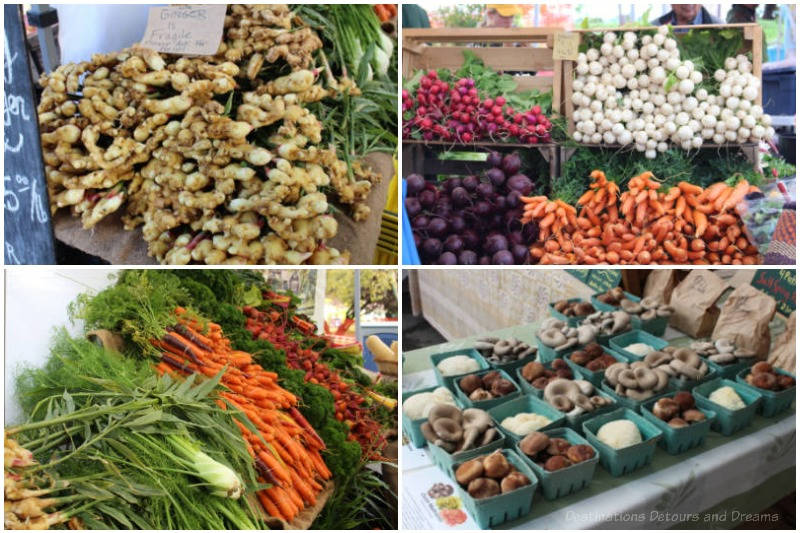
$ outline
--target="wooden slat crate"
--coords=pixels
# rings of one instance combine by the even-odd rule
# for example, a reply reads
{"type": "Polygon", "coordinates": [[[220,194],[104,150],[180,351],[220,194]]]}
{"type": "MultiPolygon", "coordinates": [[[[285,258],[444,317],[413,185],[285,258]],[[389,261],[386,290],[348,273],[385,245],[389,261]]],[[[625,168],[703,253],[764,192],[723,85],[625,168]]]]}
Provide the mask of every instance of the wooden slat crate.
{"type": "MultiPolygon", "coordinates": [[[[542,91],[551,90],[553,94],[553,114],[559,114],[563,107],[561,63],[553,60],[553,36],[563,30],[555,27],[537,28],[475,28],[403,29],[403,76],[409,79],[417,69],[445,68],[456,71],[464,62],[463,51],[468,50],[474,53],[493,69],[510,74],[521,73],[514,76],[518,91],[536,89],[542,91]],[[487,46],[487,45],[514,43],[523,46],[487,46]]],[[[492,151],[509,152],[515,150],[536,150],[549,165],[551,179],[558,174],[558,150],[555,144],[532,145],[482,142],[465,145],[442,142],[426,142],[403,139],[403,174],[417,173],[427,176],[439,174],[455,174],[459,175],[478,174],[489,168],[485,162],[471,161],[444,161],[437,157],[444,151],[492,151]]]]}
{"type": "MultiPolygon", "coordinates": [[[[558,175],[559,152],[557,144],[530,145],[505,143],[501,144],[491,143],[475,143],[468,145],[464,145],[434,141],[427,142],[405,139],[403,143],[403,168],[405,175],[416,173],[427,177],[431,177],[439,174],[448,175],[480,175],[491,167],[484,161],[442,160],[438,156],[445,151],[467,152],[482,152],[497,151],[503,153],[508,153],[514,151],[528,151],[535,150],[547,162],[549,169],[549,180],[558,175]]],[[[535,175],[530,178],[536,180],[535,175]]],[[[550,182],[547,186],[549,191],[550,182]]]]}
{"type": "MultiPolygon", "coordinates": [[[[723,24],[680,26],[673,26],[673,29],[706,29],[710,28],[721,29],[740,29],[743,33],[744,45],[740,53],[752,52],[753,74],[761,80],[762,74],[762,64],[763,50],[762,29],[760,25],[756,23],[746,24],[723,24]]],[[[563,110],[567,123],[570,137],[575,131],[574,106],[571,99],[572,93],[572,82],[574,78],[575,61],[564,60],[559,63],[563,63],[560,70],[563,77],[563,110]]],[[[582,35],[588,33],[612,31],[617,32],[649,30],[655,29],[655,27],[643,27],[639,28],[609,28],[572,30],[582,35]]],[[[610,147],[610,145],[601,144],[599,145],[585,145],[589,146],[610,147]]],[[[761,89],[759,89],[758,101],[761,102],[761,89]]],[[[703,147],[714,147],[715,145],[708,144],[703,147]]]]}
{"type": "Polygon", "coordinates": [[[456,70],[464,63],[463,51],[468,50],[474,53],[493,69],[511,74],[516,73],[525,73],[514,77],[520,91],[535,89],[553,91],[553,113],[560,113],[562,104],[561,62],[554,62],[552,55],[553,36],[564,30],[556,27],[535,28],[456,28],[434,29],[403,29],[403,76],[409,78],[417,69],[444,68],[456,70]],[[517,43],[525,46],[487,46],[485,45],[517,43]]]}

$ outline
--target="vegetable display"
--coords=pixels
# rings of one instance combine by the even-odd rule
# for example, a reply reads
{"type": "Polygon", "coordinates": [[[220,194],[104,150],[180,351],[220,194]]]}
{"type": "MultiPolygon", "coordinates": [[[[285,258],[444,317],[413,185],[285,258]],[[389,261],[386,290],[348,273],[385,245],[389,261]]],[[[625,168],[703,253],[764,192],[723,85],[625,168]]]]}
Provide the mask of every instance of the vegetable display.
{"type": "Polygon", "coordinates": [[[592,172],[592,184],[579,200],[580,212],[560,201],[551,201],[544,197],[523,197],[519,199],[525,204],[523,223],[537,222],[540,240],[531,247],[531,255],[542,264],[596,264],[605,262],[615,264],[685,263],[704,264],[757,264],[760,260],[757,248],[751,244],[743,234],[742,222],[733,209],[748,193],[758,189],[741,179],[734,187],[720,181],[705,189],[684,181],[665,192],[659,192],[661,185],[650,171],[629,180],[626,191],[618,195],[620,188],[599,169],[592,172]]]}
{"type": "Polygon", "coordinates": [[[534,105],[526,109],[516,109],[508,104],[507,97],[500,95],[493,98],[479,92],[474,78],[462,77],[450,83],[440,79],[437,70],[430,70],[421,78],[415,93],[405,88],[402,93],[402,107],[404,115],[403,138],[420,138],[426,141],[436,140],[469,143],[487,140],[494,142],[517,142],[525,144],[551,143],[551,122],[543,113],[540,105],[534,105]]]}
{"type": "MultiPolygon", "coordinates": [[[[86,330],[107,329],[122,334],[122,353],[109,351],[90,342],[60,335],[43,370],[27,370],[19,377],[17,390],[26,420],[21,426],[6,428],[6,436],[32,452],[38,466],[7,460],[6,476],[27,492],[6,493],[6,508],[13,506],[23,514],[6,515],[6,527],[43,527],[68,522],[71,527],[167,529],[262,529],[268,516],[292,524],[300,512],[312,509],[321,527],[390,527],[391,507],[373,505],[391,495],[387,485],[371,470],[364,468],[367,461],[385,458],[365,452],[348,435],[348,426],[335,418],[332,392],[304,379],[304,371],[294,370],[284,350],[291,344],[274,345],[251,335],[243,309],[272,310],[270,297],[286,305],[287,321],[297,326],[286,330],[296,346],[319,346],[320,338],[294,312],[295,296],[272,293],[259,274],[227,270],[175,272],[151,270],[121,272],[115,284],[95,295],[83,295],[70,307],[71,316],[83,319],[86,330]],[[324,509],[317,500],[331,479],[336,483],[324,509]],[[54,501],[12,503],[53,494],[54,501]],[[51,514],[24,515],[31,504],[51,514]]],[[[386,432],[396,426],[395,403],[376,393],[392,394],[391,387],[358,387],[358,405],[369,406],[374,443],[386,443],[386,432]]],[[[27,456],[6,440],[6,458],[27,456]]],[[[323,348],[319,356],[335,363],[341,355],[323,348]]],[[[356,393],[351,382],[338,378],[355,402],[356,393]]]]}
{"type": "Polygon", "coordinates": [[[526,249],[535,242],[535,225],[522,225],[519,220],[522,215],[520,198],[534,191],[534,182],[521,172],[521,159],[514,153],[503,155],[492,151],[486,161],[493,166],[485,174],[484,179],[474,176],[451,178],[437,185],[426,181],[419,175],[413,174],[406,177],[407,189],[405,211],[413,226],[415,243],[420,251],[423,262],[446,264],[525,264],[530,260],[526,249]]]}
{"type": "Polygon", "coordinates": [[[319,384],[329,390],[334,400],[336,420],[344,422],[349,427],[349,438],[355,439],[362,448],[362,454],[374,460],[382,460],[381,454],[387,442],[380,424],[371,418],[372,402],[367,401],[366,394],[357,392],[358,385],[343,380],[338,372],[322,361],[318,352],[310,348],[303,348],[298,340],[294,340],[291,330],[287,331],[286,325],[281,323],[281,315],[274,311],[266,313],[247,306],[242,309],[247,318],[246,327],[255,337],[269,342],[286,353],[287,365],[291,368],[304,371],[304,380],[319,384]]]}
{"type": "MultiPolygon", "coordinates": [[[[38,108],[51,211],[69,207],[88,230],[120,209],[126,230],[141,226],[149,255],[166,264],[266,263],[271,264],[326,263],[347,261],[348,255],[323,244],[337,233],[337,222],[331,214],[332,201],[346,207],[355,220],[364,220],[370,212],[364,201],[379,176],[355,161],[355,141],[349,136],[347,145],[328,145],[325,134],[354,126],[348,119],[331,123],[311,111],[323,112],[323,104],[361,95],[354,80],[325,66],[321,36],[285,5],[229,5],[221,48],[215,56],[196,58],[167,55],[136,47],[95,57],[91,62],[63,65],[41,79],[44,90],[38,108]]],[[[373,144],[382,145],[390,139],[382,137],[373,144]]],[[[378,19],[366,5],[370,18],[378,19]]]]}
{"type": "MultiPolygon", "coordinates": [[[[682,53],[678,38],[670,34],[669,26],[659,26],[657,31],[616,33],[608,31],[602,35],[602,43],[594,43],[578,55],[575,78],[572,83],[573,92],[569,97],[574,105],[575,131],[572,138],[577,142],[612,145],[630,145],[650,159],[668,150],[670,143],[687,150],[700,148],[705,142],[717,144],[754,142],[771,138],[774,134],[770,118],[759,104],[761,80],[752,73],[752,61],[742,54],[727,58],[713,73],[713,84],[700,69],[711,65],[696,64],[685,55],[696,51],[690,48],[682,53]]],[[[691,41],[695,36],[689,35],[679,41],[691,41]]]]}

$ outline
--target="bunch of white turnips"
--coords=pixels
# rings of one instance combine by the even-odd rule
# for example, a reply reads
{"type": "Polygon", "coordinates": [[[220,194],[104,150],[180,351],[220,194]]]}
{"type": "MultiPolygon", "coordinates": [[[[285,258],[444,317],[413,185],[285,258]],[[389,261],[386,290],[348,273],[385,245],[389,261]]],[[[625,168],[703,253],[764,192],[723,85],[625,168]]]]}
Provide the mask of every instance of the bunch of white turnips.
{"type": "Polygon", "coordinates": [[[763,108],[755,103],[759,96],[760,81],[752,72],[752,65],[745,55],[725,59],[724,69],[716,70],[713,77],[720,83],[719,94],[709,94],[705,88],[698,88],[704,77],[689,60],[681,60],[676,40],[668,36],[668,26],[660,26],[656,34],[639,36],[633,32],[623,32],[621,44],[616,44],[618,37],[614,32],[605,32],[601,48],[591,48],[578,56],[572,96],[575,125],[574,140],[583,143],[632,145],[650,159],[667,150],[670,142],[687,150],[701,147],[704,142],[717,144],[755,142],[772,137],[771,117],[763,113],[763,108]],[[676,81],[666,90],[671,73],[676,81]]]}

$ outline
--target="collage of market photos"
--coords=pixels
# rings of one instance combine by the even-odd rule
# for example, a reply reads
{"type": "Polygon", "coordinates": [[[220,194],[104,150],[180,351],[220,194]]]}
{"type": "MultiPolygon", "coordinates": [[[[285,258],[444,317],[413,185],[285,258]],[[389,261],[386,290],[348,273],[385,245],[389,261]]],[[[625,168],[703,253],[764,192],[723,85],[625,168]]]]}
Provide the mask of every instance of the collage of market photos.
{"type": "Polygon", "coordinates": [[[192,530],[213,531],[280,529],[427,531],[478,530],[796,530],[796,16],[797,4],[725,4],[576,3],[468,4],[436,2],[385,4],[4,4],[3,308],[4,529],[192,530]]]}

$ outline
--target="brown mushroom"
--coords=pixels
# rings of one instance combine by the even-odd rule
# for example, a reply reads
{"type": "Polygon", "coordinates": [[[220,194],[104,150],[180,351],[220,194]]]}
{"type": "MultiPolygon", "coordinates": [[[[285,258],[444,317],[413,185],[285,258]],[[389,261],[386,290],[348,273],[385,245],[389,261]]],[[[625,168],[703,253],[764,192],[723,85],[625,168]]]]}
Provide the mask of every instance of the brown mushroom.
{"type": "Polygon", "coordinates": [[[684,419],[679,417],[676,417],[670,420],[669,420],[668,424],[672,427],[677,429],[680,428],[687,427],[689,424],[684,419]]]}
{"type": "Polygon", "coordinates": [[[510,470],[510,465],[508,461],[501,451],[502,450],[496,450],[496,451],[483,458],[484,473],[488,477],[496,479],[500,479],[507,475],[510,470]]]}
{"type": "Polygon", "coordinates": [[[500,485],[496,480],[484,477],[480,477],[471,481],[467,487],[467,491],[470,495],[472,497],[476,499],[481,499],[494,496],[500,493],[500,485]]]}
{"type": "Polygon", "coordinates": [[[477,389],[482,388],[483,384],[481,378],[475,374],[471,374],[464,377],[459,380],[459,386],[464,393],[468,395],[477,389]]]}
{"type": "Polygon", "coordinates": [[[683,412],[681,416],[683,419],[690,423],[694,423],[703,421],[707,418],[702,412],[696,409],[690,409],[683,412]]]}
{"type": "Polygon", "coordinates": [[[455,476],[457,482],[463,486],[467,485],[472,481],[484,475],[484,470],[482,461],[478,458],[463,463],[456,469],[455,476]]]}
{"type": "Polygon", "coordinates": [[[584,444],[579,444],[577,445],[572,445],[566,450],[565,455],[572,463],[579,463],[593,458],[595,454],[594,450],[591,446],[584,444]]]}
{"type": "Polygon", "coordinates": [[[695,402],[693,395],[687,391],[680,391],[675,394],[673,399],[679,406],[681,411],[694,408],[695,402]]]}
{"type": "Polygon", "coordinates": [[[544,469],[548,471],[554,471],[570,466],[570,462],[565,456],[561,455],[556,455],[549,458],[544,464],[544,469]]]}
{"type": "Polygon", "coordinates": [[[507,395],[512,393],[516,391],[516,386],[510,381],[501,377],[500,379],[494,380],[491,386],[491,392],[495,397],[499,397],[507,395]]]}
{"type": "Polygon", "coordinates": [[[500,373],[496,370],[492,370],[482,376],[483,388],[490,389],[492,384],[496,379],[500,379],[501,377],[500,373]]]}
{"type": "Polygon", "coordinates": [[[533,361],[535,362],[530,362],[523,366],[520,372],[522,376],[526,381],[531,382],[538,378],[544,374],[545,368],[542,363],[533,361]]]}
{"type": "Polygon", "coordinates": [[[551,438],[547,448],[545,452],[552,456],[559,455],[563,455],[566,451],[571,445],[571,443],[565,439],[561,438],[551,438]]]}
{"type": "Polygon", "coordinates": [[[513,471],[504,477],[501,482],[501,493],[507,493],[519,488],[530,484],[530,480],[525,475],[518,471],[513,471]]]}
{"type": "Polygon", "coordinates": [[[550,439],[546,434],[536,431],[531,433],[530,433],[521,440],[520,439],[519,446],[520,450],[526,455],[533,457],[539,452],[547,448],[549,444],[550,439]]]}
{"type": "Polygon", "coordinates": [[[668,421],[674,418],[680,414],[680,406],[677,401],[671,398],[662,398],[656,401],[652,409],[653,414],[662,420],[668,421]]]}

